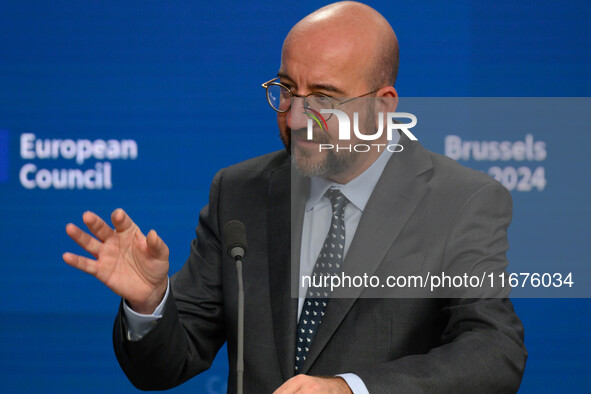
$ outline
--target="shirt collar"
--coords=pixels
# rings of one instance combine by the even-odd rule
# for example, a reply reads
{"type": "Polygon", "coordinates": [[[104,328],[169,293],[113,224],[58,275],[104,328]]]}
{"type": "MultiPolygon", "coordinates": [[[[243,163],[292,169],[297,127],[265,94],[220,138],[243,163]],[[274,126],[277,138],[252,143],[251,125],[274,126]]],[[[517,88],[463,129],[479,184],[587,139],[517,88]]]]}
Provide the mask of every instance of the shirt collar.
{"type": "MultiPolygon", "coordinates": [[[[393,153],[384,147],[384,150],[372,165],[361,174],[346,184],[339,184],[324,178],[318,177],[311,177],[310,190],[309,198],[306,203],[306,211],[312,210],[321,200],[328,189],[332,187],[340,189],[344,196],[361,211],[363,212],[368,201],[388,161],[393,153]]],[[[398,133],[394,133],[393,138],[387,144],[394,144],[398,143],[400,137],[398,133]]]]}

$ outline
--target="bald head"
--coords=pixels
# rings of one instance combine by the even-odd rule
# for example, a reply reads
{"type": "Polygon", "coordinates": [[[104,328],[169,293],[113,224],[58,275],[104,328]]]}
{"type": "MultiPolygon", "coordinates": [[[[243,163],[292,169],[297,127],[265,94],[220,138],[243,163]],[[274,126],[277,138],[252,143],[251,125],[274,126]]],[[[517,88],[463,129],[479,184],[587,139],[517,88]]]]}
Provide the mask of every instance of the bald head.
{"type": "Polygon", "coordinates": [[[343,61],[348,56],[350,61],[358,65],[358,75],[364,79],[368,89],[375,90],[385,86],[394,86],[398,70],[399,54],[397,38],[392,28],[386,19],[374,9],[364,4],[350,1],[345,1],[327,5],[307,16],[293,27],[286,38],[284,44],[284,48],[295,45],[303,45],[314,46],[316,53],[336,52],[343,61]]]}
{"type": "MultiPolygon", "coordinates": [[[[349,111],[356,111],[369,135],[375,131],[376,109],[392,112],[396,107],[398,95],[394,87],[398,66],[398,46],[396,37],[390,25],[377,11],[361,3],[347,1],[328,5],[307,16],[293,27],[286,38],[282,49],[281,66],[278,74],[281,85],[288,88],[292,96],[301,97],[313,94],[334,97],[344,103],[343,98],[359,98],[367,96],[381,99],[355,100],[346,107],[349,111]]],[[[310,111],[314,105],[305,100],[293,99],[285,112],[278,112],[277,117],[280,135],[286,147],[292,154],[292,159],[298,169],[307,176],[320,176],[342,184],[349,182],[368,168],[381,153],[377,149],[361,154],[344,150],[324,151],[319,147],[338,144],[340,127],[336,117],[322,118],[325,128],[312,126],[314,131],[312,140],[309,133],[311,121],[310,111]]],[[[374,141],[379,145],[388,142],[384,134],[374,141]]],[[[355,136],[350,142],[363,140],[355,136]]]]}

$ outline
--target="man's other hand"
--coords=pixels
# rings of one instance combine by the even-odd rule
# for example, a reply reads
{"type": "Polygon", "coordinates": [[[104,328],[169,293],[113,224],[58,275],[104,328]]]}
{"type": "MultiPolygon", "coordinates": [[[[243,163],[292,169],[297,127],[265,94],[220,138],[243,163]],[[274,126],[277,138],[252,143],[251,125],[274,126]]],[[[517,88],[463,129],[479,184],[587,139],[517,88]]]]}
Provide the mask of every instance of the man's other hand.
{"type": "Polygon", "coordinates": [[[273,393],[276,394],[286,394],[299,393],[303,394],[310,393],[318,393],[351,394],[353,393],[345,381],[345,380],[339,377],[318,377],[303,375],[297,375],[286,382],[273,393]]]}
{"type": "Polygon", "coordinates": [[[97,215],[88,211],[83,214],[83,221],[95,238],[70,222],[66,227],[67,234],[79,245],[93,256],[95,260],[71,253],[63,253],[63,260],[70,265],[94,276],[102,282],[117,294],[126,299],[132,309],[139,313],[149,314],[153,312],[163,298],[167,288],[169,263],[168,264],[169,251],[167,246],[153,229],[145,237],[138,227],[122,209],[116,209],[111,216],[114,230],[97,215]]]}

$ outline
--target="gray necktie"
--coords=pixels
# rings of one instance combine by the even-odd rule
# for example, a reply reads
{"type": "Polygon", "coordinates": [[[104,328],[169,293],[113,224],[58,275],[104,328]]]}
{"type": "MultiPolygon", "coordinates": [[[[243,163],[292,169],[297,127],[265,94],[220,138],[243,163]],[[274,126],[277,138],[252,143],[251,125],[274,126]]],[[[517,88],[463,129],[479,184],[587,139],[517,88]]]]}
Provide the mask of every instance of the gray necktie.
{"type": "MultiPolygon", "coordinates": [[[[344,210],[348,201],[338,189],[330,189],[325,193],[331,201],[332,209],[332,217],[330,227],[322,248],[317,259],[312,276],[314,284],[322,283],[320,279],[326,276],[333,276],[340,272],[344,254],[345,238],[344,210]]],[[[305,361],[313,340],[325,313],[330,293],[330,288],[310,286],[303,307],[299,320],[297,329],[295,370],[297,374],[305,361]]]]}

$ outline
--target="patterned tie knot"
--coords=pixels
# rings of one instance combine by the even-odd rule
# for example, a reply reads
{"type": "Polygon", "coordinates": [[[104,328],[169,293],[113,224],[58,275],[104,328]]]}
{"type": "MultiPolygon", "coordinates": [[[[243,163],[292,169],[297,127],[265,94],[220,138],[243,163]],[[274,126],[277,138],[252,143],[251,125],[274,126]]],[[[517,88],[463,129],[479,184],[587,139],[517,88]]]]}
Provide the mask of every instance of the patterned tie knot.
{"type": "Polygon", "coordinates": [[[339,189],[331,188],[326,192],[326,196],[330,199],[332,207],[333,215],[338,216],[342,216],[345,208],[349,200],[343,195],[339,189]]]}

